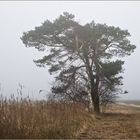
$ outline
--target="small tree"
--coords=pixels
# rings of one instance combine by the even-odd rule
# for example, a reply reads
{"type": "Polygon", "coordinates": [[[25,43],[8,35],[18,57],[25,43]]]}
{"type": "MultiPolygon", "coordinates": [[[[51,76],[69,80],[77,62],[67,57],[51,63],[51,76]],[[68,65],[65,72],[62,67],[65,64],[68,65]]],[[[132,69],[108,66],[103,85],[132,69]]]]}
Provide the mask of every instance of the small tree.
{"type": "Polygon", "coordinates": [[[123,85],[121,81],[122,77],[118,74],[122,72],[122,65],[125,63],[122,61],[117,59],[131,54],[136,47],[129,42],[128,38],[131,34],[126,30],[121,30],[119,27],[109,26],[105,24],[97,24],[93,21],[84,25],[82,25],[74,20],[74,15],[64,12],[62,16],[61,14],[57,19],[52,22],[48,20],[44,22],[41,26],[35,28],[35,29],[25,33],[24,32],[21,38],[26,47],[34,47],[40,51],[45,51],[46,48],[49,52],[44,57],[38,60],[34,60],[37,66],[49,66],[49,72],[52,74],[58,74],[56,78],[56,84],[52,88],[52,92],[63,93],[68,93],[70,96],[70,86],[74,87],[78,86],[80,93],[86,93],[90,95],[93,103],[95,113],[100,114],[100,109],[99,105],[101,96],[108,91],[111,93],[116,92],[119,85],[123,85]]]}

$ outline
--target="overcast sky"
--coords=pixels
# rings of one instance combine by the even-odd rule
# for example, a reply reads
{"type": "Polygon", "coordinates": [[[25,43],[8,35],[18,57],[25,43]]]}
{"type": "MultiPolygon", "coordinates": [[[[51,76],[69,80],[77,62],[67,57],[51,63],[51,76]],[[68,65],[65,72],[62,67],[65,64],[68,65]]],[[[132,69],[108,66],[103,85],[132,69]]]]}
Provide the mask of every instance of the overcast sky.
{"type": "Polygon", "coordinates": [[[44,94],[42,92],[39,96],[38,92],[41,88],[46,91],[44,93],[50,92],[49,91],[52,78],[47,71],[47,69],[37,67],[32,60],[39,58],[44,55],[42,52],[38,52],[35,48],[26,48],[22,43],[20,39],[22,33],[29,30],[34,29],[35,26],[38,26],[47,19],[52,20],[56,18],[65,11],[69,12],[75,15],[77,20],[81,23],[89,22],[93,20],[98,23],[105,23],[111,25],[118,26],[123,29],[128,29],[132,36],[131,39],[132,43],[138,47],[133,54],[125,59],[125,64],[124,66],[125,70],[123,75],[124,77],[124,88],[130,93],[121,97],[124,99],[140,99],[140,18],[140,2],[138,1],[132,2],[134,1],[115,1],[77,1],[51,1],[53,2],[45,1],[28,1],[5,1],[1,1],[0,4],[0,82],[2,85],[2,90],[3,94],[8,95],[15,93],[19,83],[23,84],[25,87],[26,96],[29,92],[31,97],[38,98],[44,98],[44,94]]]}

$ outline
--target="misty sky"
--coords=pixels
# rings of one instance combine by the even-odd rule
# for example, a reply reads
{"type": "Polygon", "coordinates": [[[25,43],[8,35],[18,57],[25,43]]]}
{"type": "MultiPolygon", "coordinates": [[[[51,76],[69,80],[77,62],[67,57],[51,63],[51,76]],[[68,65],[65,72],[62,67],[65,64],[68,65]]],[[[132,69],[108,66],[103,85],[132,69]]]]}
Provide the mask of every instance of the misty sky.
{"type": "Polygon", "coordinates": [[[125,70],[123,75],[124,77],[124,89],[128,90],[129,94],[122,96],[124,100],[125,99],[140,99],[140,36],[140,18],[139,20],[140,12],[140,1],[131,2],[133,1],[123,1],[125,2],[117,1],[118,2],[112,1],[87,1],[89,2],[83,1],[72,2],[66,1],[51,1],[53,2],[45,1],[40,2],[34,1],[8,1],[1,1],[0,4],[0,67],[0,82],[2,86],[2,93],[7,96],[12,93],[16,93],[16,89],[18,88],[18,83],[24,84],[24,94],[28,94],[32,97],[37,98],[44,98],[45,93],[49,92],[53,78],[48,74],[47,69],[37,67],[32,60],[39,58],[45,54],[43,52],[39,52],[33,48],[26,48],[23,44],[20,38],[23,32],[28,31],[39,25],[47,19],[52,20],[56,18],[65,11],[69,12],[75,15],[78,21],[83,24],[89,22],[93,20],[98,23],[105,23],[109,25],[118,26],[123,29],[127,29],[131,33],[132,37],[130,38],[133,44],[134,44],[138,47],[133,54],[125,59],[125,64],[124,66],[125,70]],[[44,93],[38,94],[39,89],[44,89],[44,93]]]}

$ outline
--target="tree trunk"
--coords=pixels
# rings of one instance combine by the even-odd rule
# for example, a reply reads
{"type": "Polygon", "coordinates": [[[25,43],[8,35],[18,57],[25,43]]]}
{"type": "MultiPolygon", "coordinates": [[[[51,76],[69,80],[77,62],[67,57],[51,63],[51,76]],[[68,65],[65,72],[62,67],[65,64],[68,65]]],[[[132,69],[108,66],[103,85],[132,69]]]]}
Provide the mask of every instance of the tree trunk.
{"type": "Polygon", "coordinates": [[[95,62],[94,61],[96,68],[96,74],[95,78],[96,82],[95,81],[94,85],[90,85],[92,86],[91,90],[94,92],[92,92],[93,98],[93,102],[94,110],[95,114],[100,114],[100,102],[98,90],[99,86],[99,67],[98,62],[96,59],[95,62]]]}
{"type": "Polygon", "coordinates": [[[94,109],[95,114],[100,114],[100,110],[99,101],[99,96],[97,94],[96,96],[93,103],[94,109]]]}
{"type": "Polygon", "coordinates": [[[90,79],[90,83],[91,93],[90,91],[93,106],[94,108],[94,113],[98,115],[99,113],[100,115],[100,106],[99,101],[100,103],[99,98],[98,90],[99,82],[99,67],[97,61],[94,61],[94,63],[96,67],[96,75],[93,75],[92,67],[90,67],[89,61],[86,55],[85,54],[86,62],[86,66],[88,73],[88,78],[90,79]]]}
{"type": "Polygon", "coordinates": [[[98,92],[91,92],[92,102],[94,109],[94,113],[98,115],[99,113],[100,115],[100,110],[99,101],[99,97],[98,92]]]}
{"type": "Polygon", "coordinates": [[[95,85],[94,80],[95,79],[91,79],[91,94],[92,102],[94,109],[94,113],[98,115],[99,113],[100,115],[100,104],[98,103],[100,103],[99,99],[98,88],[98,84],[96,83],[95,85]]]}

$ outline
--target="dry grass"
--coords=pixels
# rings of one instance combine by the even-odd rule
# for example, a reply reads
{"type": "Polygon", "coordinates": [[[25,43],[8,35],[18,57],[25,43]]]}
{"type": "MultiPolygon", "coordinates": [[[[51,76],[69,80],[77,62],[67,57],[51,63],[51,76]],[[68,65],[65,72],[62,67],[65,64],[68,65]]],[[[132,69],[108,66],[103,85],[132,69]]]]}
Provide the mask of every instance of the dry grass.
{"type": "Polygon", "coordinates": [[[86,123],[88,116],[86,111],[83,111],[83,107],[79,104],[54,103],[49,103],[45,101],[31,101],[28,99],[21,100],[17,100],[13,98],[9,100],[3,99],[1,97],[0,102],[0,138],[4,138],[2,139],[9,138],[16,138],[20,139],[22,138],[26,139],[35,138],[39,139],[46,138],[48,139],[53,138],[74,138],[80,132],[82,128],[86,123]]]}
{"type": "Polygon", "coordinates": [[[84,134],[84,138],[101,139],[140,139],[140,113],[136,112],[135,108],[129,108],[125,106],[117,105],[112,105],[107,108],[106,113],[102,113],[100,116],[96,116],[92,113],[86,112],[84,107],[82,104],[74,103],[51,103],[44,101],[32,101],[28,98],[24,99],[16,99],[13,97],[8,100],[1,97],[0,102],[0,138],[5,139],[11,139],[9,138],[16,139],[14,138],[20,139],[24,138],[33,139],[33,138],[40,139],[46,138],[47,139],[55,138],[59,139],[72,138],[82,138],[84,134]]]}
{"type": "Polygon", "coordinates": [[[96,117],[95,121],[92,121],[89,126],[87,134],[87,138],[100,139],[140,139],[140,112],[135,112],[135,109],[133,108],[129,108],[125,106],[117,105],[112,105],[107,108],[106,113],[103,113],[101,116],[97,117],[96,117]]]}

